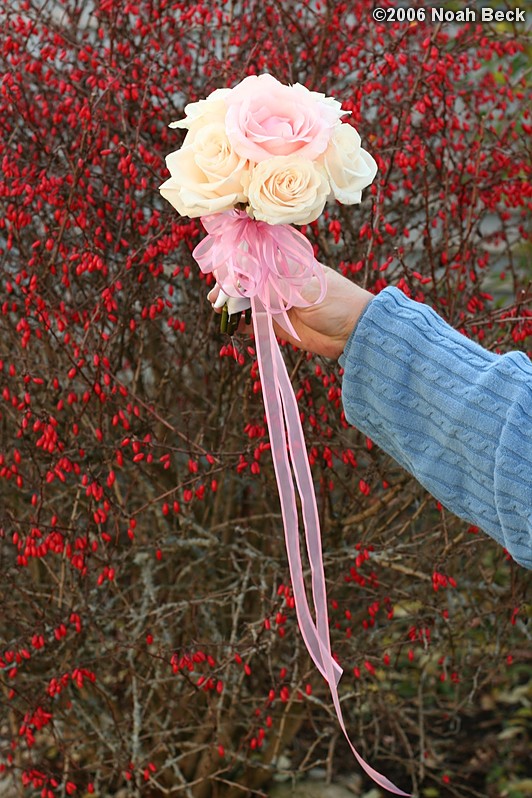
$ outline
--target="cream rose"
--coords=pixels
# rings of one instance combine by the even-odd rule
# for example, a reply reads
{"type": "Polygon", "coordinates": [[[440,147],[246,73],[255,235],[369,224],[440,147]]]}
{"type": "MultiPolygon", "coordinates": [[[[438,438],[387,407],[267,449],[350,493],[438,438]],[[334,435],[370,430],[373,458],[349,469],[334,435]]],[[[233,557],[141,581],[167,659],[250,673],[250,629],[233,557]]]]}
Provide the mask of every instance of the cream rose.
{"type": "Polygon", "coordinates": [[[184,119],[173,122],[169,124],[169,128],[179,128],[188,129],[193,135],[206,124],[215,123],[224,123],[227,110],[225,100],[230,93],[232,89],[216,89],[205,99],[186,105],[184,111],[186,115],[184,119]]]}
{"type": "Polygon", "coordinates": [[[196,217],[229,210],[238,203],[247,201],[243,190],[242,177],[247,167],[247,162],[236,154],[229,143],[223,123],[214,122],[209,124],[202,125],[187,134],[183,147],[167,156],[165,163],[172,176],[160,186],[161,193],[182,216],[196,217]]]}
{"type": "Polygon", "coordinates": [[[371,155],[361,147],[361,140],[357,131],[350,124],[339,124],[327,149],[323,158],[323,164],[326,170],[334,197],[343,204],[353,204],[361,202],[361,193],[373,180],[377,172],[377,164],[371,155]]]}
{"type": "Polygon", "coordinates": [[[306,158],[286,156],[276,156],[259,163],[253,168],[247,190],[251,212],[254,218],[272,224],[307,224],[316,219],[321,214],[330,190],[324,171],[306,158]]]}

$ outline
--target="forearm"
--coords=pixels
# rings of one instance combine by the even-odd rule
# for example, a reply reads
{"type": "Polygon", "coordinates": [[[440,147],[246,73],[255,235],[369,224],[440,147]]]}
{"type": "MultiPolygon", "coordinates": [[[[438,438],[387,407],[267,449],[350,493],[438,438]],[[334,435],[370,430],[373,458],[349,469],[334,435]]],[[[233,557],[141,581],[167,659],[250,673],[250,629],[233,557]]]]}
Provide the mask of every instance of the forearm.
{"type": "Polygon", "coordinates": [[[341,362],[345,370],[343,381],[343,401],[347,420],[369,436],[411,473],[445,506],[459,516],[479,526],[508,549],[513,558],[528,568],[532,566],[532,364],[522,352],[499,356],[489,352],[451,328],[428,307],[408,300],[398,289],[388,288],[371,301],[348,342],[341,362]]]}

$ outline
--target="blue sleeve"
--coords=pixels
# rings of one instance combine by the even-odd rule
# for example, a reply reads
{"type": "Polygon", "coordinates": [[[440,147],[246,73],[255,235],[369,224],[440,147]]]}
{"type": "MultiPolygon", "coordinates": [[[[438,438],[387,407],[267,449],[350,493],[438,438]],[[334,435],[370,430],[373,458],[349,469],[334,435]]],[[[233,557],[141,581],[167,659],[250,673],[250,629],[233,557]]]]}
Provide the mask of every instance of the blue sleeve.
{"type": "Polygon", "coordinates": [[[521,351],[496,356],[452,328],[429,307],[409,299],[398,289],[389,287],[371,300],[350,338],[340,361],[344,369],[342,393],[346,419],[392,456],[447,508],[460,517],[478,526],[505,547],[513,558],[524,567],[532,569],[532,362],[521,351]]]}

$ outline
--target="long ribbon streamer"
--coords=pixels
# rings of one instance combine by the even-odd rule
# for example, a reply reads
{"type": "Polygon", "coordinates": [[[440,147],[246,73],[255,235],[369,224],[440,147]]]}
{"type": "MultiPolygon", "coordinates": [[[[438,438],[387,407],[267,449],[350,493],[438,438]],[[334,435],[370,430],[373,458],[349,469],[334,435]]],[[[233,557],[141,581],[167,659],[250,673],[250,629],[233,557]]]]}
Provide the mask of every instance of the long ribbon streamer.
{"type": "Polygon", "coordinates": [[[340,726],[360,766],[381,787],[396,795],[410,796],[365,762],[351,742],[344,722],[337,686],[343,672],[331,652],[326,590],[318,510],[298,406],[273,327],[272,314],[282,317],[285,327],[297,337],[287,315],[289,307],[308,305],[299,292],[312,276],[318,276],[324,294],[325,284],[320,264],[315,260],[310,242],[295,229],[285,225],[257,227],[263,223],[253,222],[236,211],[201,219],[209,234],[193,252],[203,272],[214,272],[218,283],[228,296],[248,296],[250,300],[258,363],[273,461],[279,493],[286,545],[297,618],[304,642],[314,663],[328,683],[340,726]],[[309,608],[301,555],[298,513],[294,478],[300,499],[306,546],[311,572],[311,589],[316,621],[309,608]]]}

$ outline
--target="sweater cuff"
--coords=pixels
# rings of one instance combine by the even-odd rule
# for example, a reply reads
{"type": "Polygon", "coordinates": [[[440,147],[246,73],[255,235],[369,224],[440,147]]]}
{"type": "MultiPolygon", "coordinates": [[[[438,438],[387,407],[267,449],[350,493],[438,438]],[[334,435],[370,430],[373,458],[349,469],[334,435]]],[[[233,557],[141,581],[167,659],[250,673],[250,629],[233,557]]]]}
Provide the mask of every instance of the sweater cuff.
{"type": "Polygon", "coordinates": [[[351,350],[357,330],[361,323],[365,315],[368,311],[371,305],[378,297],[373,297],[365,306],[359,317],[342,353],[338,359],[339,366],[345,369],[345,364],[351,350]]]}

